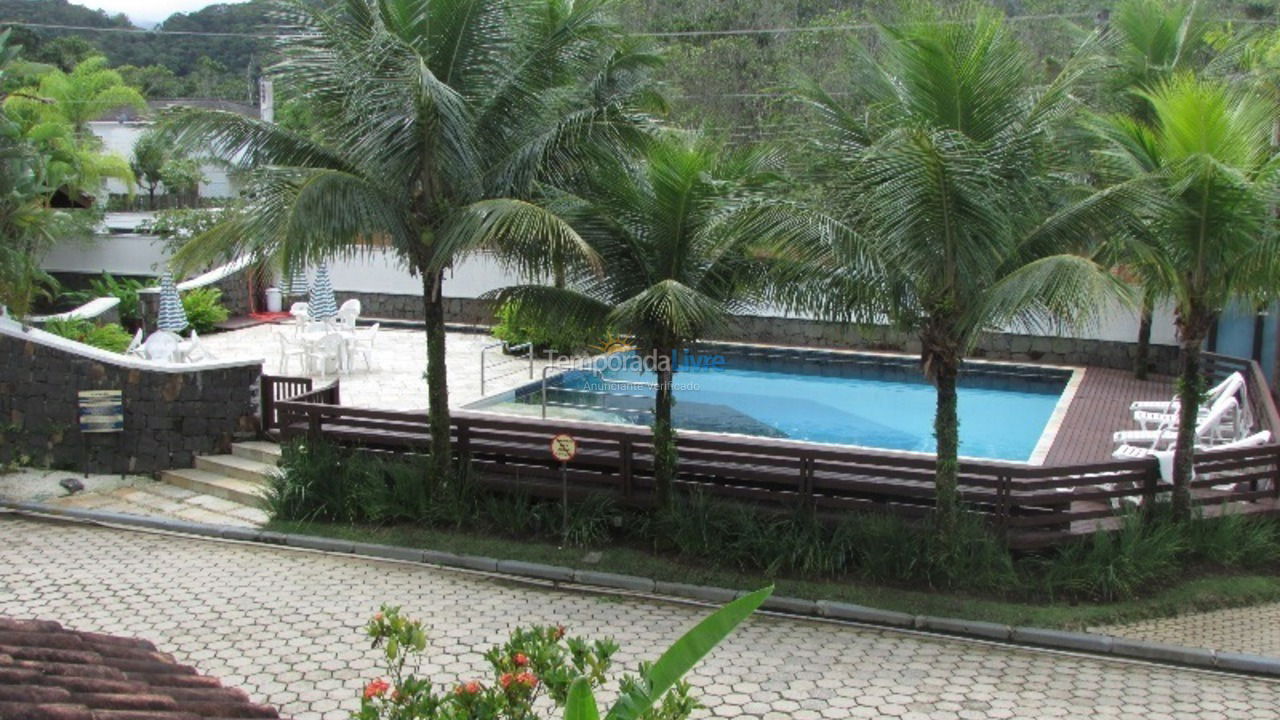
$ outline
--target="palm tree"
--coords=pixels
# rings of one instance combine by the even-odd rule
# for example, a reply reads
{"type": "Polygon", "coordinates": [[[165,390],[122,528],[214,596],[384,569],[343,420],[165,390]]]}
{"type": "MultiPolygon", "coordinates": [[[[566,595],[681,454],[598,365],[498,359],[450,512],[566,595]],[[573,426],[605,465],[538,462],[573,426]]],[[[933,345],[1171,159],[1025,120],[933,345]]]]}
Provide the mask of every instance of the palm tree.
{"type": "Polygon", "coordinates": [[[676,450],[672,414],[677,354],[729,324],[731,313],[751,308],[769,297],[768,258],[778,258],[791,242],[812,244],[821,227],[787,202],[780,200],[780,154],[766,149],[730,151],[699,137],[673,132],[651,142],[636,159],[597,163],[576,185],[576,194],[557,198],[556,206],[603,263],[600,268],[569,264],[564,286],[528,284],[500,290],[499,299],[513,303],[522,321],[540,324],[571,322],[605,329],[631,338],[647,368],[657,375],[653,415],[656,489],[660,506],[668,503],[676,470],[676,450]]]}
{"type": "MultiPolygon", "coordinates": [[[[1153,111],[1145,93],[1177,73],[1203,66],[1209,62],[1208,23],[1201,3],[1196,0],[1124,0],[1112,14],[1109,27],[1114,49],[1115,66],[1106,87],[1119,101],[1124,112],[1144,123],[1150,123],[1153,111]]],[[[1157,277],[1143,280],[1143,293],[1134,362],[1134,375],[1139,379],[1147,378],[1154,306],[1158,296],[1157,277]]]]}
{"type": "Polygon", "coordinates": [[[545,270],[549,256],[576,258],[589,252],[572,229],[536,204],[516,198],[536,198],[542,181],[570,175],[598,148],[629,134],[643,118],[631,109],[646,59],[619,47],[604,14],[604,0],[346,0],[327,10],[301,0],[289,1],[276,85],[308,102],[316,124],[306,135],[231,114],[188,110],[167,119],[181,146],[214,154],[250,170],[249,201],[243,211],[185,246],[178,260],[192,266],[229,252],[275,258],[287,266],[364,252],[374,246],[391,247],[422,280],[426,331],[431,473],[444,479],[451,462],[442,283],[445,270],[466,253],[483,247],[497,248],[519,271],[532,275],[545,270]]]}
{"type": "Polygon", "coordinates": [[[958,512],[957,479],[960,444],[957,408],[957,381],[963,359],[982,332],[1012,324],[1039,328],[1069,320],[1088,321],[1097,304],[1091,300],[1115,286],[1108,273],[1087,257],[1069,252],[1091,245],[1094,229],[1105,230],[1124,217],[1113,208],[1137,190],[1129,184],[1067,203],[1078,192],[1063,180],[1063,156],[1055,142],[1054,127],[1074,108],[1068,90],[1086,67],[1074,60],[1046,87],[1037,87],[1022,49],[997,14],[979,10],[974,18],[934,17],[885,30],[884,60],[872,64],[879,81],[867,88],[866,104],[848,107],[814,86],[801,92],[833,139],[824,146],[834,168],[824,188],[845,211],[847,230],[808,286],[795,286],[792,302],[834,319],[890,323],[919,336],[923,373],[936,387],[936,518],[939,537],[948,537],[958,512]]]}
{"type": "Polygon", "coordinates": [[[70,124],[78,135],[85,136],[89,134],[88,123],[105,115],[111,111],[126,108],[137,110],[146,109],[146,101],[137,90],[126,85],[118,72],[107,67],[107,58],[99,55],[82,60],[70,73],[54,68],[39,77],[38,85],[20,92],[23,97],[14,100],[25,100],[30,108],[70,124]]]}
{"type": "Polygon", "coordinates": [[[1145,96],[1152,108],[1152,122],[1144,123],[1124,115],[1099,122],[1098,132],[1107,145],[1102,158],[1117,178],[1149,182],[1158,192],[1159,201],[1147,204],[1144,217],[1150,231],[1133,237],[1131,255],[1142,263],[1141,273],[1156,279],[1174,299],[1180,348],[1179,391],[1181,405],[1174,463],[1173,511],[1177,518],[1190,517],[1190,482],[1195,451],[1195,426],[1202,395],[1201,348],[1214,321],[1233,297],[1252,296],[1259,301],[1276,294],[1280,248],[1277,244],[1274,212],[1277,159],[1271,140],[1275,104],[1224,82],[1182,75],[1163,83],[1145,96]]]}

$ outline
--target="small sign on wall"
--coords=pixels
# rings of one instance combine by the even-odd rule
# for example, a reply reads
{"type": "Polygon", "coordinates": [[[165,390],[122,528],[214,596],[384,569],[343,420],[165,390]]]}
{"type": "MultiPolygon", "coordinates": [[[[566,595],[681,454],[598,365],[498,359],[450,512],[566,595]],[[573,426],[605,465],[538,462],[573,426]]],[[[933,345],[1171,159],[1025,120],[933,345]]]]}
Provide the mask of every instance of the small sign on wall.
{"type": "Polygon", "coordinates": [[[82,433],[100,433],[121,432],[123,428],[123,395],[121,390],[93,390],[79,392],[79,425],[82,433]]]}

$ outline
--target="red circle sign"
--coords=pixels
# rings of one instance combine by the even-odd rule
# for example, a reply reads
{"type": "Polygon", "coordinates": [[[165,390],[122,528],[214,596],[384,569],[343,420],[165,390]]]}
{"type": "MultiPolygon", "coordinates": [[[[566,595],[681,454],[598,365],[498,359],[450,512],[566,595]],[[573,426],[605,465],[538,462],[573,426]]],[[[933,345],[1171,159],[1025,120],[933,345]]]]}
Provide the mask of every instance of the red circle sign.
{"type": "Polygon", "coordinates": [[[551,439],[550,446],[550,450],[553,457],[560,462],[567,462],[573,459],[577,451],[577,444],[574,438],[566,434],[559,434],[551,439]]]}

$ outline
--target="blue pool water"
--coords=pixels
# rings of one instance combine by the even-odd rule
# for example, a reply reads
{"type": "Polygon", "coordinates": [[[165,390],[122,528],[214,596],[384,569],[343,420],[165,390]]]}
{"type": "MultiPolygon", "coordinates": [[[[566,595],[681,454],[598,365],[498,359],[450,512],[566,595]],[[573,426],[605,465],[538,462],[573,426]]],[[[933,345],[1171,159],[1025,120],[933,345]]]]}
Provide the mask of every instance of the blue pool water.
{"type": "MultiPolygon", "coordinates": [[[[936,449],[932,426],[936,399],[935,388],[924,382],[913,359],[838,353],[788,352],[777,353],[720,351],[711,351],[724,360],[713,364],[695,355],[680,364],[675,377],[674,422],[679,429],[721,432],[931,453],[936,449]]],[[[962,456],[1021,461],[1029,460],[1065,387],[1070,372],[1058,369],[970,364],[962,376],[958,392],[962,456]]],[[[654,376],[625,367],[626,363],[597,361],[598,370],[573,370],[548,379],[547,416],[650,424],[654,376]]],[[[535,383],[472,406],[497,411],[541,412],[542,383],[535,383]]]]}

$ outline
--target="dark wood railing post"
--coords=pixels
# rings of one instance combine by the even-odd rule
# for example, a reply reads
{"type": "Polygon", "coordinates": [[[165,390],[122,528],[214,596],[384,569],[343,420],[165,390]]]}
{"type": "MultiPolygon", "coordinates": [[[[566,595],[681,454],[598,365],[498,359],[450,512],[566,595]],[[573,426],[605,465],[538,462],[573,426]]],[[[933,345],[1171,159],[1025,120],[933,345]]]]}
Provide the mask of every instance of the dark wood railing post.
{"type": "Polygon", "coordinates": [[[1008,535],[1011,498],[1011,476],[1007,474],[997,476],[997,492],[996,513],[997,529],[1000,537],[1003,541],[1007,541],[1008,535]]]}
{"type": "Polygon", "coordinates": [[[259,387],[262,420],[261,424],[263,432],[268,432],[276,427],[275,404],[275,385],[274,378],[265,374],[260,377],[260,389],[259,387]]]}
{"type": "Polygon", "coordinates": [[[309,439],[313,441],[317,441],[321,439],[322,433],[322,420],[319,408],[309,408],[307,412],[308,416],[308,429],[309,439]]]}
{"type": "Polygon", "coordinates": [[[1143,515],[1149,518],[1154,511],[1159,482],[1161,476],[1158,462],[1153,458],[1146,462],[1147,468],[1143,477],[1142,498],[1143,515]]]}
{"type": "Polygon", "coordinates": [[[632,439],[628,437],[620,440],[620,470],[623,500],[628,503],[633,499],[634,493],[633,461],[634,445],[632,439]]]}
{"type": "Polygon", "coordinates": [[[457,439],[456,452],[458,458],[460,462],[465,463],[469,461],[470,455],[470,430],[468,421],[464,419],[453,417],[452,421],[456,428],[457,439]]]}

